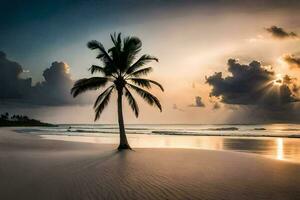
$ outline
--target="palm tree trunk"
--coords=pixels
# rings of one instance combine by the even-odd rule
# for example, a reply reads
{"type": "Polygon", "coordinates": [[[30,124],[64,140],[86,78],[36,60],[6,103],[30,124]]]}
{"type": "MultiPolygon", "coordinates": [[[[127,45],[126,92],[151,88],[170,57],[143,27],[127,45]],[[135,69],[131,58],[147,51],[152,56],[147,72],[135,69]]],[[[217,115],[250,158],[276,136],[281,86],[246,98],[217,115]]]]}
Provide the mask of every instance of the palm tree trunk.
{"type": "Polygon", "coordinates": [[[118,149],[119,150],[127,149],[131,149],[131,148],[128,143],[125,131],[123,116],[122,107],[122,99],[123,93],[122,89],[119,89],[118,92],[118,121],[119,125],[120,139],[120,143],[118,149]]]}

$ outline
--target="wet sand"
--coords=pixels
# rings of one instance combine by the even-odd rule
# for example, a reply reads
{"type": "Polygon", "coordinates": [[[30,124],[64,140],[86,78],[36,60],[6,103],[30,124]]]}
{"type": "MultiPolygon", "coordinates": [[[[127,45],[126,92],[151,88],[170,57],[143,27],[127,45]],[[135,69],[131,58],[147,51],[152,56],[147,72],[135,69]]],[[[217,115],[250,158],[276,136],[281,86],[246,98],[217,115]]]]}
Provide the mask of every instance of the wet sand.
{"type": "Polygon", "coordinates": [[[300,164],[278,161],[248,154],[220,151],[181,149],[146,149],[138,148],[134,151],[116,152],[115,146],[111,145],[58,141],[41,139],[40,137],[12,132],[11,129],[1,128],[0,133],[0,199],[31,199],[55,200],[66,199],[75,200],[84,199],[88,200],[107,199],[212,199],[218,200],[223,199],[252,199],[294,199],[300,199],[300,164]]]}

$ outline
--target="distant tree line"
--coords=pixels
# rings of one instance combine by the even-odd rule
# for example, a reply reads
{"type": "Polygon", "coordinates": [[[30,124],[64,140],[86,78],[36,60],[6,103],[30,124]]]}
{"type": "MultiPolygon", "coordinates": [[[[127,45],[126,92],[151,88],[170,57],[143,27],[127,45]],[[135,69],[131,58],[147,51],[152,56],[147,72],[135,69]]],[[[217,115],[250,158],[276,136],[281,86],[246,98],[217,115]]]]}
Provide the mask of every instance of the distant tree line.
{"type": "Polygon", "coordinates": [[[54,126],[51,124],[45,123],[35,119],[30,119],[28,116],[24,115],[17,115],[15,114],[11,115],[7,112],[0,115],[0,126],[54,126]]]}
{"type": "Polygon", "coordinates": [[[26,121],[30,120],[28,116],[22,115],[15,115],[15,114],[11,116],[10,116],[8,112],[7,112],[3,114],[1,114],[0,119],[2,120],[4,120],[9,121],[7,120],[16,121],[26,121]]]}

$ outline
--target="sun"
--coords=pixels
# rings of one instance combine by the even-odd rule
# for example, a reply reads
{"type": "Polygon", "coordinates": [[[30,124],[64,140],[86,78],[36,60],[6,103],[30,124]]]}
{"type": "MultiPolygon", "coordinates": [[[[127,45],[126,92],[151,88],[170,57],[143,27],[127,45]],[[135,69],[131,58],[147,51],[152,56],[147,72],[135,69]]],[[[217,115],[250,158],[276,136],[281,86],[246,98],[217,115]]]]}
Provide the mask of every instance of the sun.
{"type": "Polygon", "coordinates": [[[277,74],[276,77],[277,78],[273,80],[273,85],[275,86],[279,86],[283,85],[283,79],[281,74],[277,74]]]}

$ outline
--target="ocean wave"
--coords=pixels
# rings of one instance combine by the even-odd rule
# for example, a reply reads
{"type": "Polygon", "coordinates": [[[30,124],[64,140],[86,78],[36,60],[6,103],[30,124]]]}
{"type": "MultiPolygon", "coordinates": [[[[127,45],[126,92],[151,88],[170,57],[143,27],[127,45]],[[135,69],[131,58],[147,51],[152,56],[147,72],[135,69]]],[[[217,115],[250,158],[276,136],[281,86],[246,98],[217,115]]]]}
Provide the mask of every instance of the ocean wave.
{"type": "MultiPolygon", "coordinates": [[[[244,134],[228,133],[216,133],[198,132],[182,131],[151,131],[152,134],[165,135],[178,135],[195,136],[229,136],[242,135],[246,135],[244,134]]],[[[248,134],[246,134],[250,136],[252,135],[248,134]]]]}
{"type": "Polygon", "coordinates": [[[88,130],[67,130],[68,133],[110,133],[113,131],[102,131],[88,130]]]}
{"type": "Polygon", "coordinates": [[[70,126],[68,127],[63,127],[63,129],[73,129],[84,130],[88,130],[103,129],[118,129],[118,127],[80,127],[74,126],[70,126]]]}
{"type": "MultiPolygon", "coordinates": [[[[102,129],[98,130],[100,129],[96,130],[92,130],[78,129],[69,129],[65,131],[70,132],[78,132],[85,133],[83,132],[88,133],[119,133],[119,129],[106,129],[100,130],[102,129]],[[107,130],[111,130],[112,131],[107,131],[107,130]]],[[[135,134],[134,133],[138,134],[137,132],[143,130],[147,130],[149,129],[124,129],[127,130],[131,130],[127,133],[135,134]],[[134,132],[135,130],[137,131],[135,132],[134,132]]],[[[138,132],[141,133],[143,132],[138,132]]]]}
{"type": "Polygon", "coordinates": [[[166,131],[152,131],[153,134],[164,135],[184,136],[218,136],[237,137],[272,137],[291,138],[300,138],[300,135],[292,134],[266,134],[254,133],[256,134],[244,133],[208,133],[190,132],[184,132],[166,131]]]}
{"type": "MultiPolygon", "coordinates": [[[[138,128],[130,127],[126,129],[126,134],[166,135],[199,136],[218,136],[241,137],[277,137],[296,138],[300,138],[300,134],[294,131],[300,130],[295,128],[275,129],[267,129],[260,127],[252,127],[246,129],[242,127],[220,127],[192,129],[164,129],[146,128],[136,127],[138,128]],[[277,130],[285,130],[282,132],[277,130]]],[[[54,135],[87,136],[94,136],[98,137],[105,136],[105,134],[119,134],[119,130],[115,128],[114,129],[110,128],[87,128],[81,129],[74,126],[70,129],[65,128],[30,128],[18,129],[17,132],[27,133],[39,135],[54,135]]]]}
{"type": "Polygon", "coordinates": [[[240,129],[236,127],[222,127],[220,128],[210,128],[205,130],[214,131],[236,131],[240,129]]]}
{"type": "Polygon", "coordinates": [[[150,128],[125,128],[125,130],[153,130],[150,128]]]}
{"type": "Polygon", "coordinates": [[[296,128],[287,128],[283,129],[280,129],[280,131],[300,131],[300,129],[296,128]]]}

